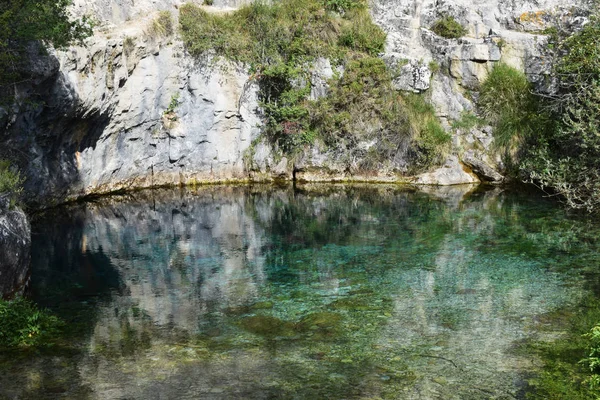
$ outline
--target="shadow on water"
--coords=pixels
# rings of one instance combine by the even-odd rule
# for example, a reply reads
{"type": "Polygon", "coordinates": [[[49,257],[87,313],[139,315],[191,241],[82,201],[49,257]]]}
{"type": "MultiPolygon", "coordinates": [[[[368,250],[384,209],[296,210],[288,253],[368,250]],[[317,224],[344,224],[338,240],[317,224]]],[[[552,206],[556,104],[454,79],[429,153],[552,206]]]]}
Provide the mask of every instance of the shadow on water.
{"type": "MultiPolygon", "coordinates": [[[[24,398],[225,398],[520,398],[525,378],[540,368],[531,355],[514,352],[515,344],[538,334],[541,316],[577,303],[591,292],[588,264],[598,261],[597,228],[530,194],[456,187],[418,191],[396,186],[305,185],[296,187],[209,187],[177,191],[148,191],[77,205],[48,214],[34,223],[32,298],[67,321],[66,334],[58,348],[22,355],[18,361],[1,359],[0,396],[24,398]]],[[[543,321],[551,333],[561,331],[560,321],[543,321]]]]}
{"type": "Polygon", "coordinates": [[[119,273],[112,264],[109,257],[100,249],[86,252],[84,230],[86,215],[80,210],[57,210],[33,223],[32,254],[33,271],[27,294],[40,306],[48,309],[66,324],[53,346],[35,351],[21,351],[0,356],[4,371],[0,381],[0,398],[51,399],[63,396],[74,398],[85,398],[90,392],[80,381],[77,366],[84,356],[81,342],[91,335],[97,322],[97,304],[109,302],[113,292],[119,293],[123,288],[119,273]]]}

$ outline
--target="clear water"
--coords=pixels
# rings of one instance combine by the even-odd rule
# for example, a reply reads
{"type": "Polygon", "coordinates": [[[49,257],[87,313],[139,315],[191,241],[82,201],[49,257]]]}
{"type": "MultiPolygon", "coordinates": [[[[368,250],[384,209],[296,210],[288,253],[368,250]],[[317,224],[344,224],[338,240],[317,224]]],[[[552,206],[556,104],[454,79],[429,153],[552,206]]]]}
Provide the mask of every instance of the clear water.
{"type": "Polygon", "coordinates": [[[386,186],[317,186],[302,188],[209,187],[196,190],[143,192],[63,209],[46,215],[34,224],[32,290],[35,301],[59,314],[67,323],[68,334],[64,346],[18,357],[0,356],[0,398],[69,399],[379,399],[522,399],[528,378],[540,368],[540,362],[519,345],[531,339],[556,340],[563,328],[552,313],[575,305],[595,290],[600,256],[597,248],[598,226],[579,217],[567,216],[563,209],[535,194],[521,194],[456,187],[422,192],[386,186]]]}

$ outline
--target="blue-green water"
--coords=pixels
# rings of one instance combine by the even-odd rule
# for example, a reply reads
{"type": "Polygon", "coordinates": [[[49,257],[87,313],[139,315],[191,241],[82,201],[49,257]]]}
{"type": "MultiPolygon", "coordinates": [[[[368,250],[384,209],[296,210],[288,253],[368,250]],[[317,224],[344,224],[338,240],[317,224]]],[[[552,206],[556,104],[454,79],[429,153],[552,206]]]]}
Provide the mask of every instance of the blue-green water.
{"type": "Polygon", "coordinates": [[[195,190],[142,192],[51,212],[34,223],[32,294],[36,302],[51,309],[65,320],[68,334],[60,347],[10,358],[0,356],[0,398],[139,399],[269,399],[273,398],[352,399],[522,399],[528,379],[540,369],[540,361],[520,345],[529,340],[557,340],[564,327],[549,315],[572,306],[597,291],[598,226],[582,217],[568,216],[562,208],[538,195],[460,188],[428,189],[429,193],[389,186],[315,186],[301,188],[211,187],[195,190]]]}

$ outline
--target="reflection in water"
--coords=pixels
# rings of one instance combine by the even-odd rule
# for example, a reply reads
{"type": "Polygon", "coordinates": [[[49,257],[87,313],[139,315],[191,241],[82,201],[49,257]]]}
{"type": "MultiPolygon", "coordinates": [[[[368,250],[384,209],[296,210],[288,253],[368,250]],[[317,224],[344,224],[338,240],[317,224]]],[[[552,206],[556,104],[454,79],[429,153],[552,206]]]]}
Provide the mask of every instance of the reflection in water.
{"type": "Polygon", "coordinates": [[[39,220],[35,227],[32,287],[37,301],[51,308],[68,322],[68,346],[17,361],[2,360],[5,374],[0,380],[0,396],[27,398],[153,399],[176,398],[402,398],[411,399],[520,398],[523,378],[537,368],[535,358],[515,350],[519,342],[539,334],[544,314],[574,304],[586,294],[585,283],[576,269],[584,253],[588,261],[597,254],[594,243],[579,243],[581,232],[571,229],[577,221],[567,219],[552,205],[518,195],[454,188],[432,193],[414,192],[386,186],[366,187],[315,186],[302,189],[283,188],[215,187],[179,192],[144,192],[75,207],[39,220]]]}

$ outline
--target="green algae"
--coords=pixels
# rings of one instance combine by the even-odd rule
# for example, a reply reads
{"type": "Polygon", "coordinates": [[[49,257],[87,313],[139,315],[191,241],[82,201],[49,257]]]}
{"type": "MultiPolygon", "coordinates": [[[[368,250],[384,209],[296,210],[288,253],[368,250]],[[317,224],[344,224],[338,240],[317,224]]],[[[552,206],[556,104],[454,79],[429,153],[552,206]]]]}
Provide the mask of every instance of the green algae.
{"type": "Polygon", "coordinates": [[[588,367],[582,361],[589,353],[590,342],[586,335],[600,320],[600,301],[594,297],[584,298],[578,305],[565,309],[557,310],[541,317],[545,339],[532,339],[521,344],[519,351],[538,355],[543,365],[540,373],[529,379],[528,384],[531,386],[526,398],[536,400],[565,398],[576,400],[600,398],[600,388],[592,388],[588,380],[591,374],[588,367]],[[559,320],[563,329],[557,332],[551,322],[559,320]],[[548,340],[548,337],[554,338],[558,337],[558,340],[548,340]]]}
{"type": "Polygon", "coordinates": [[[266,310],[271,309],[275,306],[274,305],[273,301],[261,301],[263,302],[258,302],[254,304],[251,306],[250,307],[251,310],[266,310]]]}

